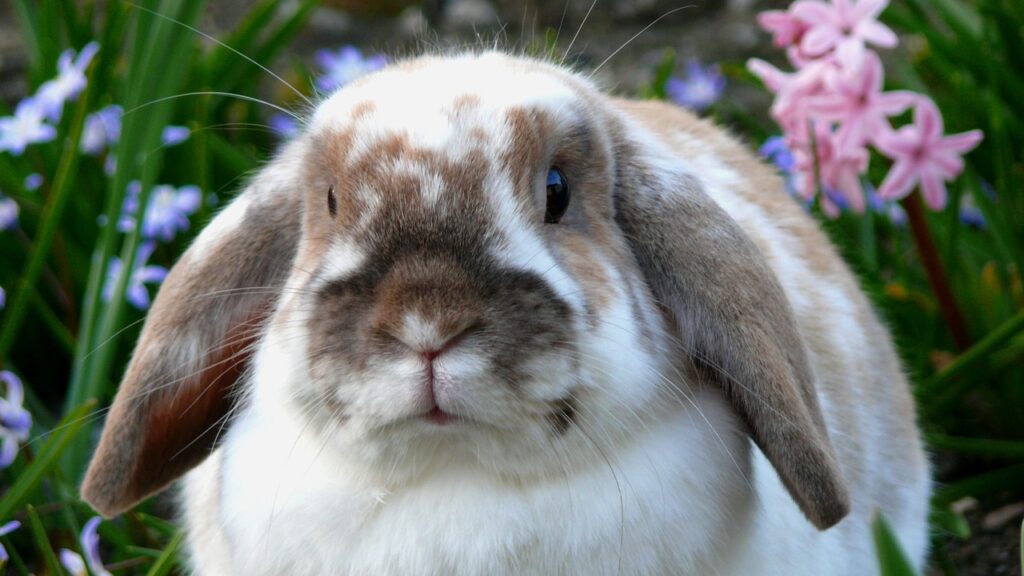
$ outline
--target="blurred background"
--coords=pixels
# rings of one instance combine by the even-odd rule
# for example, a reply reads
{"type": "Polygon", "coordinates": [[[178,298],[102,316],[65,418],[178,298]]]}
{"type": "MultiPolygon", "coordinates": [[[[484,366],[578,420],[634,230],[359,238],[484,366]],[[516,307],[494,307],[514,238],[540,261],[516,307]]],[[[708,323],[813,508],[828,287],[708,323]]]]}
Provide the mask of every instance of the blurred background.
{"type": "MultiPolygon", "coordinates": [[[[824,54],[808,52],[799,29],[791,39],[766,16],[790,9],[788,1],[752,0],[532,0],[119,1],[0,0],[0,414],[0,561],[11,574],[162,574],[180,571],[175,528],[165,499],[158,498],[113,521],[100,523],[76,495],[77,483],[152,296],[166,271],[215,211],[301,124],[291,116],[307,113],[296,92],[234,50],[267,67],[305,95],[318,96],[393,60],[429,51],[498,47],[592,71],[607,90],[628,97],[665,99],[726,125],[788,178],[794,196],[820,221],[858,275],[894,335],[914,387],[938,482],[933,506],[934,550],[929,574],[992,575],[1021,573],[1021,522],[1024,517],[1024,241],[1024,119],[1024,5],[1017,0],[905,0],[893,2],[877,17],[899,40],[867,45],[881,60],[884,90],[913,92],[916,103],[890,115],[893,129],[912,129],[934,101],[948,135],[980,130],[984,139],[963,150],[964,164],[945,176],[946,196],[925,198],[916,184],[902,191],[889,180],[897,161],[882,142],[866,141],[863,162],[851,162],[854,185],[828,179],[822,147],[841,127],[828,122],[809,148],[787,123],[771,66],[796,75],[824,54]]],[[[880,562],[888,574],[909,574],[879,527],[880,562]]]]}

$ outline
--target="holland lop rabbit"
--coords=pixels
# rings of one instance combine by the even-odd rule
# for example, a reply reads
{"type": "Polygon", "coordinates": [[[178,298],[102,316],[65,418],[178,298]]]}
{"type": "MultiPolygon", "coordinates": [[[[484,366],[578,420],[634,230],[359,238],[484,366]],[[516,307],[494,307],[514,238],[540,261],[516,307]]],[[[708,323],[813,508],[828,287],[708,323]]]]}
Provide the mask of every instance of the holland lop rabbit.
{"type": "Polygon", "coordinates": [[[905,377],[889,337],[853,277],[811,218],[788,196],[780,179],[725,132],[667,103],[626,101],[603,94],[588,78],[552,64],[495,53],[409,59],[359,80],[319,103],[303,134],[287,145],[205,229],[171,271],[152,307],[82,488],[84,498],[106,517],[120,513],[183,476],[182,506],[192,567],[203,575],[428,575],[575,574],[858,575],[878,573],[869,522],[881,510],[919,568],[926,554],[929,471],[905,377]]]}

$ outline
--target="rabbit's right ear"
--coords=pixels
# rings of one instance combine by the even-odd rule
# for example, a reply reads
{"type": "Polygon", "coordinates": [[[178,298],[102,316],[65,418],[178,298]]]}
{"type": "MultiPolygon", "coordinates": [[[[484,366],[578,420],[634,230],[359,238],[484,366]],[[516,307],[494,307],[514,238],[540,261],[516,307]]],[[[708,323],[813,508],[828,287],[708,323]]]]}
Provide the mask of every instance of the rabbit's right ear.
{"type": "Polygon", "coordinates": [[[301,233],[302,208],[297,143],[255,177],[251,185],[209,224],[170,272],[159,291],[112,406],[99,443],[82,486],[82,498],[107,518],[122,512],[161,489],[205,459],[230,416],[237,382],[245,371],[254,346],[290,272],[301,233]]]}
{"type": "MultiPolygon", "coordinates": [[[[616,219],[654,296],[667,315],[688,356],[709,380],[717,383],[803,513],[818,528],[824,530],[844,519],[850,509],[850,498],[818,402],[813,371],[788,298],[764,255],[737,222],[705,192],[702,180],[690,172],[706,167],[680,168],[688,159],[675,157],[642,138],[650,138],[649,132],[623,124],[616,152],[617,170],[615,196],[616,219]]],[[[673,109],[663,113],[654,104],[619,104],[626,114],[650,114],[666,129],[684,134],[691,128],[673,109]]]]}

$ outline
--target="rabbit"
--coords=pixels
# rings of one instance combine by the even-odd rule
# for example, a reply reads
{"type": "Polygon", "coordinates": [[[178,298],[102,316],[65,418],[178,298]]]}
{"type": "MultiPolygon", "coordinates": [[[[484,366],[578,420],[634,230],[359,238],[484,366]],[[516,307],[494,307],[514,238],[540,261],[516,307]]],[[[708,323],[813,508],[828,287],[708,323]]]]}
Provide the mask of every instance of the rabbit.
{"type": "Polygon", "coordinates": [[[878,574],[870,521],[883,512],[916,567],[925,561],[930,474],[909,389],[889,335],[827,237],[786,191],[782,180],[727,132],[670,104],[610,97],[590,78],[555,63],[490,51],[419,57],[394,63],[331,94],[316,106],[303,129],[202,232],[171,270],[156,297],[83,482],[82,497],[107,518],[182,479],[180,501],[192,571],[206,575],[423,575],[578,574],[855,575],[878,574]]]}

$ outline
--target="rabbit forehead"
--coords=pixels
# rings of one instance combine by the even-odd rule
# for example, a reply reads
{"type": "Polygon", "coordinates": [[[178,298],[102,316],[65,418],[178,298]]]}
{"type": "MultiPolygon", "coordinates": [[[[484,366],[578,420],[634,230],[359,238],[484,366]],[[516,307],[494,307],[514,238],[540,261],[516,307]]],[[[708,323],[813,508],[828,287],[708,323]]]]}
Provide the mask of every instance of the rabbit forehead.
{"type": "Polygon", "coordinates": [[[470,115],[482,120],[480,126],[490,138],[501,137],[502,122],[493,122],[509,110],[525,108],[542,111],[566,123],[572,122],[584,102],[579,93],[580,81],[565,71],[536,62],[494,54],[449,58],[423,58],[398,64],[363,79],[335,93],[320,105],[312,118],[311,127],[313,133],[343,129],[356,122],[366,134],[403,133],[419,146],[442,148],[461,138],[460,116],[470,115]]]}

